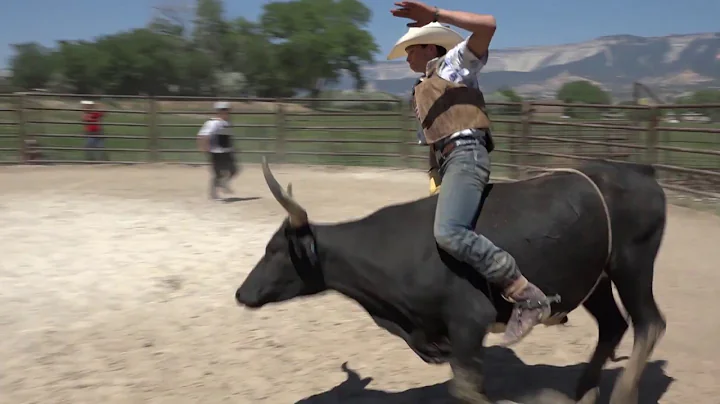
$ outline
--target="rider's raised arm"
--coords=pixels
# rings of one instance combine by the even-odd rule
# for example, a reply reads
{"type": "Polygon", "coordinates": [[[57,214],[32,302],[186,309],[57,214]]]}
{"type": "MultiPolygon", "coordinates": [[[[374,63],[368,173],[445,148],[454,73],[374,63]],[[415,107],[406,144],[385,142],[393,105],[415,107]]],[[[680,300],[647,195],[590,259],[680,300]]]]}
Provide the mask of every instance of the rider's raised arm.
{"type": "Polygon", "coordinates": [[[436,14],[438,22],[453,25],[468,31],[472,33],[467,42],[467,46],[474,54],[478,58],[484,58],[488,52],[489,46],[496,29],[496,21],[494,16],[487,14],[478,14],[469,12],[448,10],[444,9],[437,9],[436,14]]]}

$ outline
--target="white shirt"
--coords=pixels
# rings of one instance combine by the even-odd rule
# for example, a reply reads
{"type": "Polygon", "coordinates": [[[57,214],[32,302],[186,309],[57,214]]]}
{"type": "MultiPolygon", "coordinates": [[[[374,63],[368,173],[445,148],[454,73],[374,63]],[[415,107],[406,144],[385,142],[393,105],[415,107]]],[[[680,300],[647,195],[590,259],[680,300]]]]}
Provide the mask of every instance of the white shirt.
{"type": "MultiPolygon", "coordinates": [[[[203,124],[197,135],[198,137],[207,136],[211,137],[218,134],[229,134],[229,130],[228,128],[230,124],[226,121],[220,118],[215,117],[210,119],[203,124]]],[[[223,153],[230,152],[233,150],[230,148],[225,148],[214,145],[211,140],[210,153],[223,153]]]]}
{"type": "MultiPolygon", "coordinates": [[[[489,51],[479,58],[468,48],[467,44],[469,38],[466,39],[448,51],[445,55],[441,57],[443,60],[438,68],[436,74],[443,79],[456,83],[461,83],[468,87],[473,88],[480,89],[479,81],[479,74],[488,62],[489,51]]],[[[473,134],[480,131],[477,129],[465,129],[451,135],[450,138],[454,138],[460,136],[473,134]]],[[[437,59],[433,59],[427,65],[435,63],[437,59]]],[[[420,141],[424,144],[424,138],[420,141]]]]}

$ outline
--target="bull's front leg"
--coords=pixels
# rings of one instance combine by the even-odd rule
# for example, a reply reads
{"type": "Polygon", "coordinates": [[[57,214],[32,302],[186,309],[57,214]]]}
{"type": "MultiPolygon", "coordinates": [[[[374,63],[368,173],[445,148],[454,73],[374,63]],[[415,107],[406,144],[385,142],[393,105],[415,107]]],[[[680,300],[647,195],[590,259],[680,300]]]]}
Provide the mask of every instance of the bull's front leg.
{"type": "Polygon", "coordinates": [[[453,377],[450,383],[450,393],[461,404],[486,404],[491,402],[484,394],[484,340],[488,329],[496,317],[496,311],[486,297],[480,292],[473,288],[466,291],[454,291],[452,302],[448,307],[449,313],[448,330],[452,348],[452,357],[450,361],[453,377]]]}

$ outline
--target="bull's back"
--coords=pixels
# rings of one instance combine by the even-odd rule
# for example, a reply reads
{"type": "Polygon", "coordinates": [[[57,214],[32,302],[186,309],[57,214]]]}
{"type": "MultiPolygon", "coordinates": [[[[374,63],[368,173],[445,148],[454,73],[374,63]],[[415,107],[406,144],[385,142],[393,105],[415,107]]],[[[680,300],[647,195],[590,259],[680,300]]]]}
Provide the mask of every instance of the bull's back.
{"type": "MultiPolygon", "coordinates": [[[[607,256],[607,217],[600,197],[588,180],[580,175],[563,172],[521,182],[493,184],[477,221],[476,230],[513,255],[524,275],[549,293],[562,293],[564,301],[568,293],[584,298],[583,291],[589,290],[602,272],[607,256]],[[558,285],[565,285],[568,279],[576,280],[576,286],[571,292],[556,290],[558,285]],[[583,276],[577,277],[577,271],[586,271],[583,276]]],[[[462,265],[439,249],[433,236],[433,227],[437,195],[415,201],[386,207],[365,218],[364,225],[368,233],[360,238],[379,254],[374,257],[364,257],[370,262],[378,259],[378,265],[394,269],[388,282],[395,282],[406,291],[418,290],[423,292],[418,298],[434,299],[452,289],[452,284],[463,272],[462,265]]],[[[485,290],[486,282],[480,281],[478,287],[485,290]]]]}
{"type": "MultiPolygon", "coordinates": [[[[475,227],[476,231],[509,248],[527,247],[528,243],[534,240],[546,240],[551,244],[555,243],[549,240],[568,240],[563,235],[569,230],[577,228],[598,228],[602,230],[601,235],[607,232],[607,217],[604,198],[588,179],[578,174],[567,172],[559,172],[519,182],[493,184],[492,189],[484,202],[475,227]]],[[[602,237],[602,241],[607,241],[607,237],[602,237]]],[[[593,237],[583,237],[587,240],[593,237]]]]}
{"type": "Polygon", "coordinates": [[[593,286],[604,269],[608,255],[608,219],[603,198],[588,179],[576,173],[558,172],[545,176],[519,182],[495,184],[486,199],[476,226],[476,230],[513,256],[524,275],[548,294],[560,294],[568,308],[582,300],[593,286]]]}

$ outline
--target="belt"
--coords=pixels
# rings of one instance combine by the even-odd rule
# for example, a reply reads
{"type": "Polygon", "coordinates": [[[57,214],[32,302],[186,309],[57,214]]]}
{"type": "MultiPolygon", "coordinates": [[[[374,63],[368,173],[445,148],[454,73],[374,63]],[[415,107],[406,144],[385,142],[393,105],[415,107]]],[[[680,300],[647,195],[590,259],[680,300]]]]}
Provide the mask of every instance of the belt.
{"type": "Polygon", "coordinates": [[[455,139],[450,139],[443,145],[438,149],[433,144],[433,149],[435,153],[437,160],[446,159],[453,150],[458,147],[471,144],[484,145],[477,137],[466,137],[465,136],[455,139]]]}

